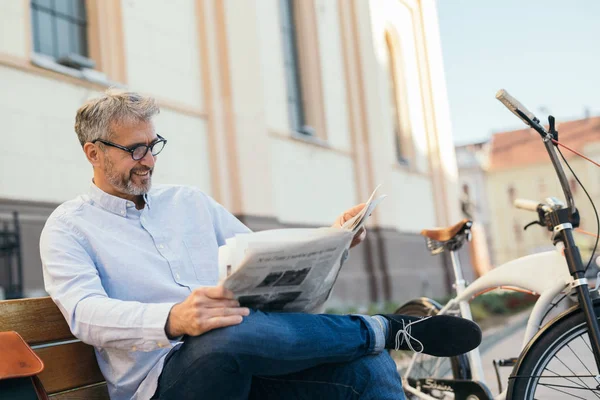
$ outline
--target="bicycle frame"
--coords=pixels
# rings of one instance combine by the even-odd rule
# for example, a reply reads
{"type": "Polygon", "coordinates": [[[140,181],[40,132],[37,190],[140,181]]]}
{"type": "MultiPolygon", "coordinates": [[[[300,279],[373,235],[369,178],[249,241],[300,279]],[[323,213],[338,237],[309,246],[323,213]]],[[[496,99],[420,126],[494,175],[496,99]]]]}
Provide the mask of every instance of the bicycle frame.
{"type": "MultiPolygon", "coordinates": [[[[526,256],[506,263],[490,271],[466,287],[457,253],[451,252],[452,262],[455,275],[455,285],[457,296],[449,301],[437,315],[450,313],[456,309],[460,309],[460,315],[464,318],[472,319],[470,310],[469,301],[478,294],[492,288],[503,286],[512,286],[541,294],[534,306],[527,323],[527,327],[519,354],[541,327],[542,319],[552,300],[562,291],[569,287],[573,279],[569,274],[565,257],[561,253],[561,245],[555,250],[526,256]]],[[[482,361],[478,348],[468,353],[473,379],[485,384],[482,361]]],[[[431,397],[416,392],[412,393],[426,399],[431,397]]],[[[495,398],[504,399],[506,394],[506,390],[495,398]]],[[[412,367],[412,362],[405,374],[409,374],[412,367]]],[[[413,358],[413,363],[416,359],[417,354],[413,358]]]]}

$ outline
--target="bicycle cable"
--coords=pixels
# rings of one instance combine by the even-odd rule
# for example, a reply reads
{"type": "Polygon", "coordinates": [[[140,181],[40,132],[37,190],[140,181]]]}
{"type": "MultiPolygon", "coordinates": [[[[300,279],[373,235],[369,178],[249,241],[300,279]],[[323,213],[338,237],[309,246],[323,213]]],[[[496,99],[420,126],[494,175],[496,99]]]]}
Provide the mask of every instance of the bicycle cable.
{"type": "Polygon", "coordinates": [[[566,298],[568,294],[563,294],[558,300],[552,303],[551,302],[551,307],[548,308],[543,316],[540,320],[540,327],[544,325],[544,323],[543,323],[545,319],[548,315],[554,308],[558,306],[558,304],[566,298]]]}
{"type": "Polygon", "coordinates": [[[600,164],[594,161],[582,154],[558,141],[554,139],[551,139],[551,140],[555,145],[563,147],[568,150],[582,158],[583,158],[588,161],[597,166],[600,167],[600,164]]]}
{"type": "MultiPolygon", "coordinates": [[[[597,249],[600,238],[600,219],[597,210],[593,201],[591,197],[586,189],[567,161],[561,150],[557,146],[557,150],[566,166],[567,166],[571,173],[574,177],[581,188],[582,188],[591,204],[595,214],[597,226],[597,234],[595,243],[589,260],[585,268],[584,273],[585,274],[590,266],[594,258],[595,253],[597,249]]],[[[573,150],[563,145],[562,146],[583,158],[599,166],[600,165],[594,162],[588,158],[573,150]]],[[[553,140],[553,143],[559,144],[558,141],[553,140]]]]}

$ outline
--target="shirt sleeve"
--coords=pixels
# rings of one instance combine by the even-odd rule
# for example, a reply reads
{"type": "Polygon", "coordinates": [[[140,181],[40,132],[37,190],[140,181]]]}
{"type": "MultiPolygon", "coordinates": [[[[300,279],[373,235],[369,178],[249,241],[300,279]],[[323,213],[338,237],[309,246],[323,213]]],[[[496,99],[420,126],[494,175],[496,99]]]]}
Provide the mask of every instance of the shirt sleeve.
{"type": "Polygon", "coordinates": [[[149,304],[132,301],[123,301],[109,298],[103,287],[97,270],[86,246],[86,240],[76,229],[59,218],[51,217],[42,231],[40,242],[40,251],[43,269],[45,288],[63,314],[74,336],[86,343],[101,348],[116,348],[131,351],[150,351],[165,347],[172,347],[177,341],[170,341],[166,335],[165,328],[166,322],[171,309],[176,303],[161,303],[149,304]]]}
{"type": "Polygon", "coordinates": [[[219,246],[225,245],[225,240],[237,234],[244,233],[251,233],[250,229],[244,225],[241,221],[228,211],[224,207],[209,196],[205,194],[202,195],[205,196],[211,216],[215,233],[219,246]]]}

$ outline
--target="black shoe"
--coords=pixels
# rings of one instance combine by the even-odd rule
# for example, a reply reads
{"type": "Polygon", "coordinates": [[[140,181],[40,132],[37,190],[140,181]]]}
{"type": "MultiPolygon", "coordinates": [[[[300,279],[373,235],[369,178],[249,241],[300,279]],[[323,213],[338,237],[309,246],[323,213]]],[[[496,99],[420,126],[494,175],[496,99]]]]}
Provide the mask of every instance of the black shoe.
{"type": "Polygon", "coordinates": [[[418,317],[395,314],[380,314],[390,322],[390,326],[385,348],[397,350],[410,350],[439,357],[450,357],[466,353],[476,348],[481,343],[482,335],[481,330],[477,324],[472,321],[463,318],[445,315],[426,317],[418,317]]]}

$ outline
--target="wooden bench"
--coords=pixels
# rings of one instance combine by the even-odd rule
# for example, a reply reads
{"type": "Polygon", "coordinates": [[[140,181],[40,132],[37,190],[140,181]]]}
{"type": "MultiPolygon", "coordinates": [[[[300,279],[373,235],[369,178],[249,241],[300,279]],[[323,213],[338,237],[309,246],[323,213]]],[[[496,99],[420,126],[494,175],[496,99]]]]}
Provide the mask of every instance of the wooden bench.
{"type": "Polygon", "coordinates": [[[0,301],[0,331],[17,331],[44,362],[45,368],[39,377],[52,400],[104,400],[109,398],[106,384],[97,364],[93,347],[78,340],[73,336],[63,316],[50,297],[0,301]]]}

